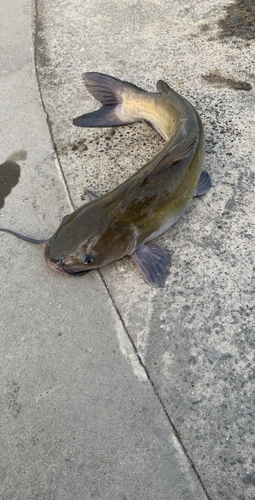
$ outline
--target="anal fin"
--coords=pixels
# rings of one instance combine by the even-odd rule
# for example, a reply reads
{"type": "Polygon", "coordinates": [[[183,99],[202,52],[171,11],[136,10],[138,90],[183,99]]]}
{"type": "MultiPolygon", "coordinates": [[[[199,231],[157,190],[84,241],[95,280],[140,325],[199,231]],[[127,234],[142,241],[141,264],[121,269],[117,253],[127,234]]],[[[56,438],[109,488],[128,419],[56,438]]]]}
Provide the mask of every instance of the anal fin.
{"type": "Polygon", "coordinates": [[[155,245],[147,244],[140,244],[132,254],[132,258],[138,269],[147,283],[155,287],[163,287],[167,276],[170,265],[170,256],[168,251],[159,247],[155,245]]]}

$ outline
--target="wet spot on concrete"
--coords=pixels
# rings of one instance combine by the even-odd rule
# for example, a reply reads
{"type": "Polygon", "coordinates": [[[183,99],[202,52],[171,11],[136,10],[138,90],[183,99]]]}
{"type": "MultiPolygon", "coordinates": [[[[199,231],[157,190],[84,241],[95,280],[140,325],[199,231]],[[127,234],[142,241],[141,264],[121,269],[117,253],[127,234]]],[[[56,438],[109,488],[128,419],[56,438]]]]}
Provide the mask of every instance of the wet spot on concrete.
{"type": "Polygon", "coordinates": [[[230,88],[234,90],[239,90],[250,91],[252,88],[251,84],[247,82],[236,80],[231,78],[225,77],[217,70],[216,71],[207,75],[201,75],[204,80],[208,83],[212,85],[215,85],[219,87],[226,87],[230,88]]]}
{"type": "Polygon", "coordinates": [[[5,202],[5,198],[11,193],[12,189],[16,186],[19,181],[20,175],[20,165],[15,161],[24,161],[27,157],[26,151],[22,150],[13,153],[5,162],[0,165],[0,209],[3,208],[5,202]]]}
{"type": "Polygon", "coordinates": [[[12,381],[8,386],[8,390],[7,397],[8,397],[7,402],[8,407],[14,417],[17,417],[20,413],[22,409],[22,404],[17,401],[19,393],[20,388],[18,383],[16,381],[12,381]]]}
{"type": "Polygon", "coordinates": [[[210,31],[211,28],[209,24],[202,24],[201,26],[200,24],[200,29],[201,33],[205,33],[209,31],[210,31]]]}
{"type": "Polygon", "coordinates": [[[254,0],[238,0],[224,7],[227,13],[224,19],[220,20],[218,24],[221,29],[219,37],[221,38],[232,37],[238,37],[245,40],[251,40],[255,38],[255,4],[254,0]]]}
{"type": "Polygon", "coordinates": [[[7,159],[12,161],[15,162],[20,161],[24,161],[26,160],[28,155],[26,150],[19,150],[18,151],[14,151],[7,159]]]}

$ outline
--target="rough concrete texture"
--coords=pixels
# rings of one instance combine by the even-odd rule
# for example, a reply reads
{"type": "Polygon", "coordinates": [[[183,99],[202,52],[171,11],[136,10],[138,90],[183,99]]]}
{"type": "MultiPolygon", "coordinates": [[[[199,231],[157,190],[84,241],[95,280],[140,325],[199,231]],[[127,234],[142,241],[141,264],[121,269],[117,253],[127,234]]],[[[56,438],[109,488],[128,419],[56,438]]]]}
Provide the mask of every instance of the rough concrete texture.
{"type": "MultiPolygon", "coordinates": [[[[206,495],[200,482],[175,435],[168,418],[135,352],[99,273],[91,273],[86,280],[71,279],[50,270],[43,259],[43,249],[21,241],[6,233],[0,233],[0,272],[1,294],[0,311],[1,363],[0,496],[2,500],[73,500],[98,499],[121,500],[168,499],[170,494],[174,500],[205,500],[206,495]]],[[[31,0],[9,1],[1,0],[1,45],[2,51],[0,85],[1,107],[1,148],[0,163],[1,195],[5,198],[0,213],[1,225],[35,237],[47,237],[53,233],[62,217],[72,209],[63,178],[56,159],[38,89],[34,64],[33,41],[31,31],[35,19],[31,0]]]]}
{"type": "Polygon", "coordinates": [[[85,71],[101,71],[134,83],[148,90],[154,90],[158,79],[164,79],[196,107],[204,122],[206,141],[205,169],[211,174],[213,186],[209,193],[194,201],[184,217],[157,241],[170,249],[172,256],[171,270],[165,289],[151,289],[137,273],[129,259],[124,259],[101,270],[115,304],[160,396],[180,438],[201,477],[209,497],[214,500],[233,499],[248,500],[255,499],[255,447],[254,424],[255,409],[254,378],[254,228],[255,220],[254,181],[255,177],[254,160],[254,29],[243,19],[242,8],[254,16],[254,3],[244,0],[235,4],[222,0],[192,2],[185,0],[110,1],[102,0],[57,0],[53,2],[38,0],[37,66],[44,104],[48,114],[59,157],[75,207],[83,203],[85,186],[100,194],[112,188],[128,177],[162,147],[163,141],[145,123],[117,129],[77,129],[72,124],[72,119],[99,106],[82,84],[81,73],[85,71]]]}

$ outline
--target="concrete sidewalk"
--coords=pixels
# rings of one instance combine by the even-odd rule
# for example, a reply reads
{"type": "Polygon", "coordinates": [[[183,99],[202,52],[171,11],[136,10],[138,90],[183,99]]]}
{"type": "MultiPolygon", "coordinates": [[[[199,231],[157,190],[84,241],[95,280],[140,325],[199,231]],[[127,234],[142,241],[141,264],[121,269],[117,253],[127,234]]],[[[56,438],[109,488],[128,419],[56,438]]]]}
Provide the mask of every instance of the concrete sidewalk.
{"type": "MultiPolygon", "coordinates": [[[[1,350],[1,426],[0,434],[1,462],[0,496],[3,500],[30,499],[88,500],[94,498],[105,500],[203,500],[207,498],[202,485],[177,439],[167,416],[134,350],[100,275],[96,272],[91,273],[84,279],[71,279],[54,272],[45,265],[42,248],[24,242],[4,233],[0,233],[0,259],[1,307],[0,320],[1,350]]],[[[0,85],[1,107],[1,164],[16,151],[24,151],[15,156],[26,161],[18,161],[21,168],[20,180],[6,199],[0,214],[0,225],[34,237],[49,237],[57,227],[62,217],[73,209],[53,147],[39,93],[35,71],[33,37],[35,14],[31,0],[9,1],[1,0],[1,70],[0,85]]],[[[5,181],[0,165],[1,181],[5,181]]]]}
{"type": "Polygon", "coordinates": [[[73,126],[72,119],[99,106],[85,88],[80,75],[86,71],[100,71],[133,83],[147,90],[155,91],[157,80],[162,79],[194,105],[204,122],[206,149],[204,167],[210,174],[213,188],[204,196],[194,200],[182,218],[155,242],[171,252],[171,268],[164,289],[152,289],[145,282],[127,257],[100,270],[127,331],[174,426],[183,445],[202,481],[208,495],[213,500],[254,500],[255,465],[254,430],[255,401],[254,394],[254,356],[255,306],[254,295],[255,185],[254,116],[255,4],[249,0],[202,0],[198,1],[182,0],[58,0],[51,1],[37,0],[38,17],[36,57],[40,87],[61,166],[75,207],[80,206],[86,198],[85,187],[99,194],[110,190],[131,175],[162,147],[164,141],[145,123],[111,129],[84,129],[73,126]]]}

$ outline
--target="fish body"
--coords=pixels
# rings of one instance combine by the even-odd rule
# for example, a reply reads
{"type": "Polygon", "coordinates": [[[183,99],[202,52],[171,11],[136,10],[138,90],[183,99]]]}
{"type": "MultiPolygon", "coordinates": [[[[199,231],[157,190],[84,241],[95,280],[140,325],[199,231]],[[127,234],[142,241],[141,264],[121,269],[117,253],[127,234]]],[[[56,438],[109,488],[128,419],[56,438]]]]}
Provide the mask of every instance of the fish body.
{"type": "Polygon", "coordinates": [[[157,85],[158,93],[147,92],[131,84],[117,80],[109,76],[96,73],[88,73],[84,75],[85,84],[92,94],[104,104],[100,110],[76,118],[73,123],[78,126],[116,126],[143,120],[148,121],[167,141],[165,147],[153,158],[130,178],[110,192],[82,206],[72,213],[60,226],[56,233],[46,246],[46,260],[51,267],[69,273],[74,274],[106,265],[127,255],[132,255],[134,261],[148,283],[158,287],[164,283],[169,265],[168,251],[152,245],[145,245],[171,227],[182,215],[187,208],[195,193],[201,173],[204,159],[204,134],[201,119],[193,107],[161,80],[157,85]]]}
{"type": "MultiPolygon", "coordinates": [[[[83,78],[86,86],[93,96],[104,105],[98,110],[73,119],[73,125],[87,127],[109,127],[123,125],[145,120],[167,141],[164,148],[138,171],[123,183],[108,193],[100,197],[90,193],[91,201],[85,204],[63,219],[57,231],[49,240],[45,241],[45,258],[51,268],[70,275],[79,275],[91,269],[102,267],[127,255],[132,256],[134,262],[146,281],[154,286],[163,286],[170,264],[168,251],[149,242],[171,227],[183,214],[194,196],[204,194],[211,186],[210,176],[205,172],[201,174],[204,158],[204,135],[202,122],[197,112],[190,103],[174,91],[163,81],[157,82],[157,92],[151,93],[131,84],[100,73],[84,73],[83,78]]],[[[15,235],[34,243],[38,241],[11,232],[15,235]]]]}

